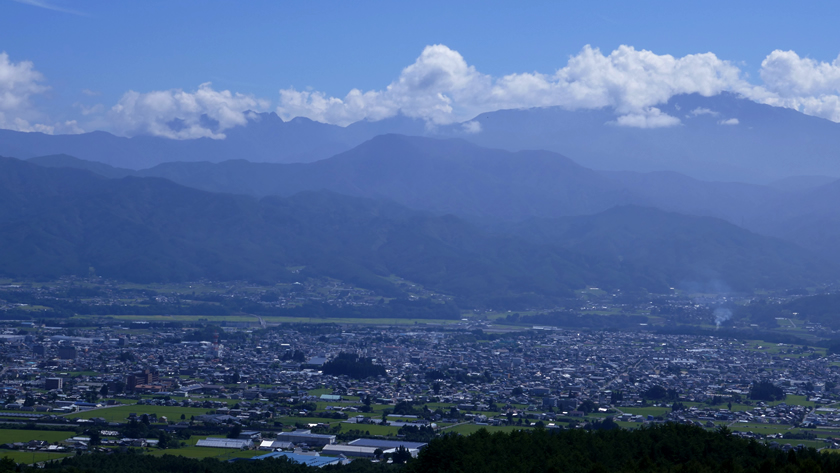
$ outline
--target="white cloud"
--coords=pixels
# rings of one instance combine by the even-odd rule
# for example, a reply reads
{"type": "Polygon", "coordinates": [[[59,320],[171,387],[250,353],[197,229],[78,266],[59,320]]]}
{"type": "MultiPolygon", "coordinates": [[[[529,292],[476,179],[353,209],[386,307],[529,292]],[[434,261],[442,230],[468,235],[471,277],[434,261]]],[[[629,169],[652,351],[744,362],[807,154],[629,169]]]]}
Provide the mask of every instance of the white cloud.
{"type": "Polygon", "coordinates": [[[27,121],[21,118],[17,118],[14,120],[15,124],[15,130],[25,132],[38,132],[46,134],[78,134],[86,132],[81,128],[76,120],[69,120],[62,123],[57,123],[53,125],[48,125],[39,123],[31,124],[27,121]]]}
{"type": "Polygon", "coordinates": [[[762,64],[760,75],[765,85],[765,92],[760,96],[752,97],[754,100],[772,105],[793,108],[807,114],[824,118],[840,123],[840,56],[830,63],[801,57],[794,51],[775,50],[766,57],[762,64]]]}
{"type": "Polygon", "coordinates": [[[658,128],[675,126],[681,123],[679,119],[662,112],[658,108],[650,107],[641,112],[628,114],[620,116],[613,123],[619,126],[642,128],[658,128]]]}
{"type": "Polygon", "coordinates": [[[481,123],[476,121],[471,121],[462,123],[462,129],[465,133],[472,134],[481,133],[482,129],[481,123]]]}
{"type": "MultiPolygon", "coordinates": [[[[444,45],[427,46],[416,60],[383,89],[363,91],[354,88],[343,97],[332,97],[315,90],[280,89],[276,112],[285,120],[300,116],[323,122],[345,125],[361,120],[379,120],[399,114],[424,119],[430,128],[462,121],[464,133],[481,133],[481,123],[470,120],[481,113],[503,109],[557,106],[571,110],[608,108],[616,112],[612,125],[647,128],[678,126],[681,120],[662,111],[661,105],[675,95],[696,93],[707,97],[730,91],[760,103],[796,109],[802,112],[840,122],[840,57],[831,62],[820,62],[789,51],[773,51],[763,60],[760,72],[763,85],[751,85],[737,65],[709,53],[672,57],[623,45],[607,54],[587,45],[553,73],[528,72],[496,77],[481,73],[457,52],[444,45]]],[[[74,120],[52,124],[33,104],[33,98],[49,90],[41,73],[28,61],[13,63],[5,52],[0,54],[0,128],[51,133],[75,133],[98,126],[126,136],[145,134],[180,139],[205,137],[222,139],[226,130],[259,118],[249,111],[268,111],[271,101],[250,95],[215,89],[208,82],[193,91],[175,89],[143,93],[128,91],[109,111],[105,106],[76,104],[81,125],[74,120]]],[[[722,125],[738,125],[737,118],[724,119],[719,112],[700,107],[681,113],[685,118],[712,115],[722,125]]],[[[100,93],[85,89],[80,93],[93,97],[100,93]]]]}
{"type": "Polygon", "coordinates": [[[809,58],[800,58],[798,54],[793,51],[787,51],[775,50],[764,59],[760,73],[762,79],[769,90],[785,97],[816,96],[826,94],[835,94],[840,92],[840,56],[831,63],[819,62],[809,58]]]}
{"type": "Polygon", "coordinates": [[[142,93],[128,91],[108,113],[116,132],[129,136],[140,134],[148,134],[176,139],[189,139],[205,137],[216,139],[224,139],[224,131],[235,126],[245,125],[248,120],[246,112],[250,110],[262,111],[269,107],[269,102],[252,96],[228,91],[215,91],[209,83],[204,83],[194,92],[186,92],[180,89],[142,93]]]}
{"type": "Polygon", "coordinates": [[[718,116],[720,112],[716,112],[709,109],[708,108],[698,107],[691,111],[690,113],[692,116],[709,115],[714,116],[718,116]]]}
{"type": "Polygon", "coordinates": [[[284,119],[301,116],[324,122],[345,125],[362,119],[377,120],[389,117],[401,112],[408,116],[422,118],[436,124],[445,124],[469,119],[483,112],[512,108],[559,106],[571,109],[611,107],[624,117],[616,122],[628,126],[671,126],[680,120],[651,109],[676,94],[695,93],[710,96],[725,91],[747,91],[753,87],[745,81],[738,67],[709,53],[684,56],[680,58],[622,46],[605,56],[599,49],[587,46],[577,55],[570,58],[566,66],[549,75],[536,72],[516,74],[495,78],[481,73],[467,63],[460,54],[444,45],[427,46],[418,59],[403,70],[399,77],[384,89],[364,92],[354,88],[343,98],[329,97],[320,92],[298,91],[293,88],[281,90],[277,113],[284,119]]]}
{"type": "Polygon", "coordinates": [[[10,129],[20,131],[35,131],[35,125],[30,125],[30,121],[38,119],[39,115],[30,101],[32,96],[46,92],[49,88],[43,85],[44,80],[43,75],[35,69],[33,63],[29,61],[12,62],[6,52],[1,52],[0,57],[0,128],[10,129]]]}

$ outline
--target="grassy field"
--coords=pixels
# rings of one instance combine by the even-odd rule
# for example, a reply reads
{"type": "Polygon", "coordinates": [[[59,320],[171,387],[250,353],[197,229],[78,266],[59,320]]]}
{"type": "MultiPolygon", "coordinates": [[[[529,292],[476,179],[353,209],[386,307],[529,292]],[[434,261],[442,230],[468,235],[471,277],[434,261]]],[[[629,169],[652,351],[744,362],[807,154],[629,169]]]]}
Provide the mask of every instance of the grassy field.
{"type": "Polygon", "coordinates": [[[771,434],[784,433],[791,430],[792,426],[783,424],[772,424],[750,423],[734,423],[729,428],[734,431],[746,432],[750,431],[758,434],[767,435],[771,434]]]}
{"type": "Polygon", "coordinates": [[[444,432],[451,433],[458,433],[464,435],[469,435],[485,428],[489,433],[498,432],[508,432],[520,430],[531,430],[531,427],[515,426],[494,426],[470,424],[462,424],[444,430],[444,432]]]}
{"type": "Polygon", "coordinates": [[[815,403],[807,400],[807,397],[805,396],[788,395],[784,401],[781,401],[769,403],[769,405],[777,405],[781,403],[785,403],[789,405],[798,405],[808,407],[814,407],[815,403]]]}
{"type": "Polygon", "coordinates": [[[166,416],[169,421],[177,422],[181,420],[182,413],[188,421],[191,416],[197,416],[207,414],[211,409],[168,406],[132,405],[124,405],[120,406],[103,408],[77,413],[70,414],[66,416],[71,419],[75,418],[88,419],[96,417],[101,417],[110,422],[125,422],[130,413],[136,413],[138,417],[144,414],[157,414],[159,420],[161,416],[166,416]]]}
{"type": "MultiPolygon", "coordinates": [[[[222,402],[228,404],[228,406],[232,406],[241,401],[237,400],[220,398],[208,397],[204,397],[200,396],[185,397],[179,396],[169,396],[170,400],[181,401],[185,400],[198,401],[207,401],[222,402]]],[[[152,399],[161,398],[161,395],[150,394],[140,396],[145,399],[152,399]]],[[[123,399],[118,401],[125,404],[132,403],[132,405],[135,401],[123,399]]]]}
{"type": "Polygon", "coordinates": [[[352,430],[359,430],[364,432],[368,432],[372,435],[380,435],[382,436],[397,435],[399,427],[385,426],[374,424],[361,424],[341,423],[341,432],[346,432],[352,430]]]}
{"type": "Polygon", "coordinates": [[[38,452],[16,451],[0,451],[0,457],[5,457],[9,458],[17,463],[21,463],[30,464],[43,462],[60,459],[74,454],[72,453],[58,453],[38,452]]]}
{"type": "Polygon", "coordinates": [[[172,455],[198,459],[213,458],[221,460],[228,460],[234,458],[249,458],[267,453],[269,452],[254,450],[248,450],[244,451],[233,449],[188,446],[176,449],[169,449],[165,450],[155,449],[150,449],[145,452],[154,456],[172,455]]]}
{"type": "Polygon", "coordinates": [[[41,440],[53,443],[65,440],[72,437],[76,436],[76,431],[56,431],[34,430],[0,429],[0,444],[20,442],[27,442],[33,440],[41,440]]]}
{"type": "Polygon", "coordinates": [[[623,407],[618,408],[623,412],[635,415],[639,415],[646,416],[651,415],[655,417],[660,416],[665,416],[671,412],[671,408],[667,407],[623,407]]]}

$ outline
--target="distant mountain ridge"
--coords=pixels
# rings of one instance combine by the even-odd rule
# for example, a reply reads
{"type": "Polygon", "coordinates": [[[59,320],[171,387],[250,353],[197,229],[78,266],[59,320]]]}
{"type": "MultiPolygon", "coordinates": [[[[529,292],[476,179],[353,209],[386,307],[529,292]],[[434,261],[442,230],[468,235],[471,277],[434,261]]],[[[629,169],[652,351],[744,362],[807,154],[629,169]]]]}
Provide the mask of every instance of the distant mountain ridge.
{"type": "Polygon", "coordinates": [[[462,140],[444,140],[396,135],[380,135],[353,149],[328,159],[306,164],[277,164],[231,161],[217,164],[205,163],[167,163],[137,173],[142,176],[163,177],[185,185],[209,191],[247,194],[257,196],[276,195],[287,196],[301,191],[325,189],[343,194],[373,198],[385,198],[415,209],[431,211],[439,214],[452,213],[460,216],[515,219],[535,213],[544,216],[578,215],[601,211],[627,199],[621,187],[564,157],[554,153],[533,151],[511,152],[481,148],[462,140]]]}
{"type": "Polygon", "coordinates": [[[759,104],[725,92],[716,96],[680,95],[657,107],[682,121],[679,126],[647,129],[617,126],[615,110],[607,109],[570,111],[558,107],[500,111],[484,113],[470,120],[471,126],[465,127],[463,123],[441,126],[427,126],[422,120],[398,116],[375,122],[362,121],[343,127],[315,122],[304,118],[283,121],[274,113],[253,114],[247,125],[226,130],[227,139],[217,140],[206,138],[182,141],[150,136],[123,138],[102,132],[73,135],[48,135],[0,130],[0,154],[24,159],[44,155],[66,154],[123,168],[138,170],[169,162],[218,162],[242,159],[253,162],[287,163],[319,161],[349,150],[379,135],[396,134],[442,138],[460,138],[481,146],[512,151],[545,150],[561,154],[588,168],[600,170],[645,172],[670,171],[705,180],[767,183],[797,176],[840,177],[840,124],[788,109],[759,104]]]}
{"type": "Polygon", "coordinates": [[[533,217],[548,218],[593,214],[621,205],[637,205],[686,214],[719,218],[761,234],[783,238],[840,261],[840,225],[830,224],[840,220],[840,208],[833,204],[840,199],[840,181],[816,177],[788,180],[794,184],[770,186],[729,182],[701,181],[675,172],[599,172],[586,168],[559,154],[543,151],[512,152],[483,148],[460,139],[438,139],[397,135],[381,135],[351,150],[318,162],[289,164],[256,163],[240,160],[217,163],[167,163],[140,171],[118,169],[61,155],[33,158],[32,162],[47,166],[61,166],[87,169],[107,177],[135,176],[160,177],[201,190],[263,197],[271,195],[290,196],[299,192],[326,190],[352,196],[391,200],[407,207],[441,215],[449,213],[478,222],[516,221],[533,217]]]}
{"type": "MultiPolygon", "coordinates": [[[[523,110],[505,110],[482,114],[472,120],[480,125],[482,131],[464,138],[482,146],[512,150],[525,149],[545,149],[566,155],[582,165],[599,170],[648,172],[657,171],[673,171],[704,180],[767,183],[792,176],[811,175],[840,177],[840,124],[785,108],[763,105],[730,93],[705,98],[697,94],[673,96],[667,103],[656,106],[663,112],[680,119],[680,126],[644,129],[616,125],[616,113],[610,109],[568,111],[558,108],[538,108],[523,110]]],[[[457,128],[449,127],[449,133],[456,133],[457,128]]]]}
{"type": "Polygon", "coordinates": [[[422,134],[425,127],[422,121],[399,116],[391,118],[386,122],[373,122],[363,121],[344,127],[316,122],[302,117],[285,122],[274,113],[252,114],[247,125],[226,130],[226,139],[203,138],[188,140],[177,140],[151,136],[121,137],[100,131],[75,135],[48,135],[36,132],[26,133],[0,129],[0,156],[10,156],[24,159],[41,156],[67,154],[81,159],[104,163],[114,167],[138,170],[169,162],[187,162],[202,161],[217,162],[235,159],[246,159],[250,161],[284,163],[317,161],[350,149],[380,134],[392,132],[408,134],[422,134]]]}
{"type": "Polygon", "coordinates": [[[436,216],[386,201],[346,196],[324,191],[305,191],[289,197],[257,198],[196,190],[164,179],[132,176],[110,180],[86,170],[46,167],[2,157],[0,165],[0,274],[16,277],[47,278],[93,271],[104,276],[141,282],[209,279],[292,280],[302,277],[333,277],[390,294],[398,290],[385,278],[393,274],[471,303],[506,305],[505,299],[526,296],[528,300],[563,297],[587,285],[659,292],[684,282],[712,277],[729,281],[733,289],[777,288],[811,284],[836,277],[836,267],[788,243],[757,235],[720,221],[624,206],[592,216],[546,220],[546,229],[564,229],[541,240],[523,237],[514,230],[489,233],[452,215],[436,216]],[[670,257],[653,256],[635,248],[654,248],[670,257]],[[599,245],[580,245],[581,239],[611,245],[603,251],[599,245]],[[287,266],[306,266],[301,274],[291,274],[287,266]],[[639,243],[631,247],[623,246],[614,236],[639,243]]]}

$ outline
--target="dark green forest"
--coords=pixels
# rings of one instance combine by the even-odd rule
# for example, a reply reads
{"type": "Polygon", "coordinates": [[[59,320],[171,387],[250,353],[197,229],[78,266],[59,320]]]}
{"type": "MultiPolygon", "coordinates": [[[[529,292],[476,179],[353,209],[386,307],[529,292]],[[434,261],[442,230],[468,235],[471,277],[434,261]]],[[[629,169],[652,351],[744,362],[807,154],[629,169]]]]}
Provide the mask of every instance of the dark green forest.
{"type": "Polygon", "coordinates": [[[335,357],[324,364],[321,369],[324,374],[338,376],[347,376],[357,379],[362,379],[370,377],[385,376],[387,373],[383,366],[374,364],[370,358],[361,357],[357,354],[341,352],[335,357]]]}

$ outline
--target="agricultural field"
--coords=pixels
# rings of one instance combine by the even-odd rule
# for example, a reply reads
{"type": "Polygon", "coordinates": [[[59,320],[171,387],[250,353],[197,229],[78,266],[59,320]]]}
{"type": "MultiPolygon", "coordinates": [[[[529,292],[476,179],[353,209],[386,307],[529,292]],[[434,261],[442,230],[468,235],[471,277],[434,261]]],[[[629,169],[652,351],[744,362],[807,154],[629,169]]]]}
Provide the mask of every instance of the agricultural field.
{"type": "Polygon", "coordinates": [[[77,435],[75,431],[59,431],[37,430],[0,429],[0,444],[20,442],[27,442],[33,440],[41,440],[53,443],[68,439],[77,435]]]}
{"type": "Polygon", "coordinates": [[[341,432],[347,432],[353,430],[359,430],[363,432],[368,432],[372,435],[387,436],[396,436],[400,427],[384,426],[376,424],[363,424],[341,423],[341,432]]]}
{"type": "Polygon", "coordinates": [[[508,432],[520,430],[531,430],[531,427],[517,426],[495,426],[471,424],[459,424],[446,429],[442,432],[455,433],[463,435],[469,435],[478,431],[484,429],[491,433],[496,432],[508,432]]]}
{"type": "Polygon", "coordinates": [[[791,425],[779,424],[746,423],[737,422],[730,424],[729,429],[735,431],[748,432],[752,432],[763,435],[775,434],[788,432],[793,428],[791,425]]]}
{"type": "Polygon", "coordinates": [[[109,422],[126,422],[130,413],[136,413],[138,417],[144,414],[157,414],[159,420],[163,416],[167,417],[169,421],[176,422],[180,421],[183,414],[187,421],[192,416],[197,416],[207,414],[211,409],[179,407],[175,406],[162,406],[140,405],[133,404],[110,407],[105,407],[77,413],[69,414],[65,417],[72,419],[76,418],[85,419],[90,419],[96,417],[100,417],[105,419],[109,422]]]}
{"type": "Polygon", "coordinates": [[[622,407],[618,409],[622,410],[621,411],[629,414],[646,416],[650,415],[656,417],[661,416],[665,416],[672,411],[670,407],[622,407]]]}
{"type": "Polygon", "coordinates": [[[4,457],[9,458],[17,463],[32,464],[56,460],[72,455],[72,453],[61,453],[37,452],[9,450],[0,450],[0,458],[4,457]]]}
{"type": "Polygon", "coordinates": [[[250,458],[268,453],[264,451],[254,450],[246,450],[244,451],[233,449],[189,446],[176,449],[169,449],[165,450],[155,449],[147,449],[145,453],[155,456],[162,456],[166,455],[181,456],[188,458],[202,459],[207,458],[213,458],[224,461],[236,458],[250,458]]]}

